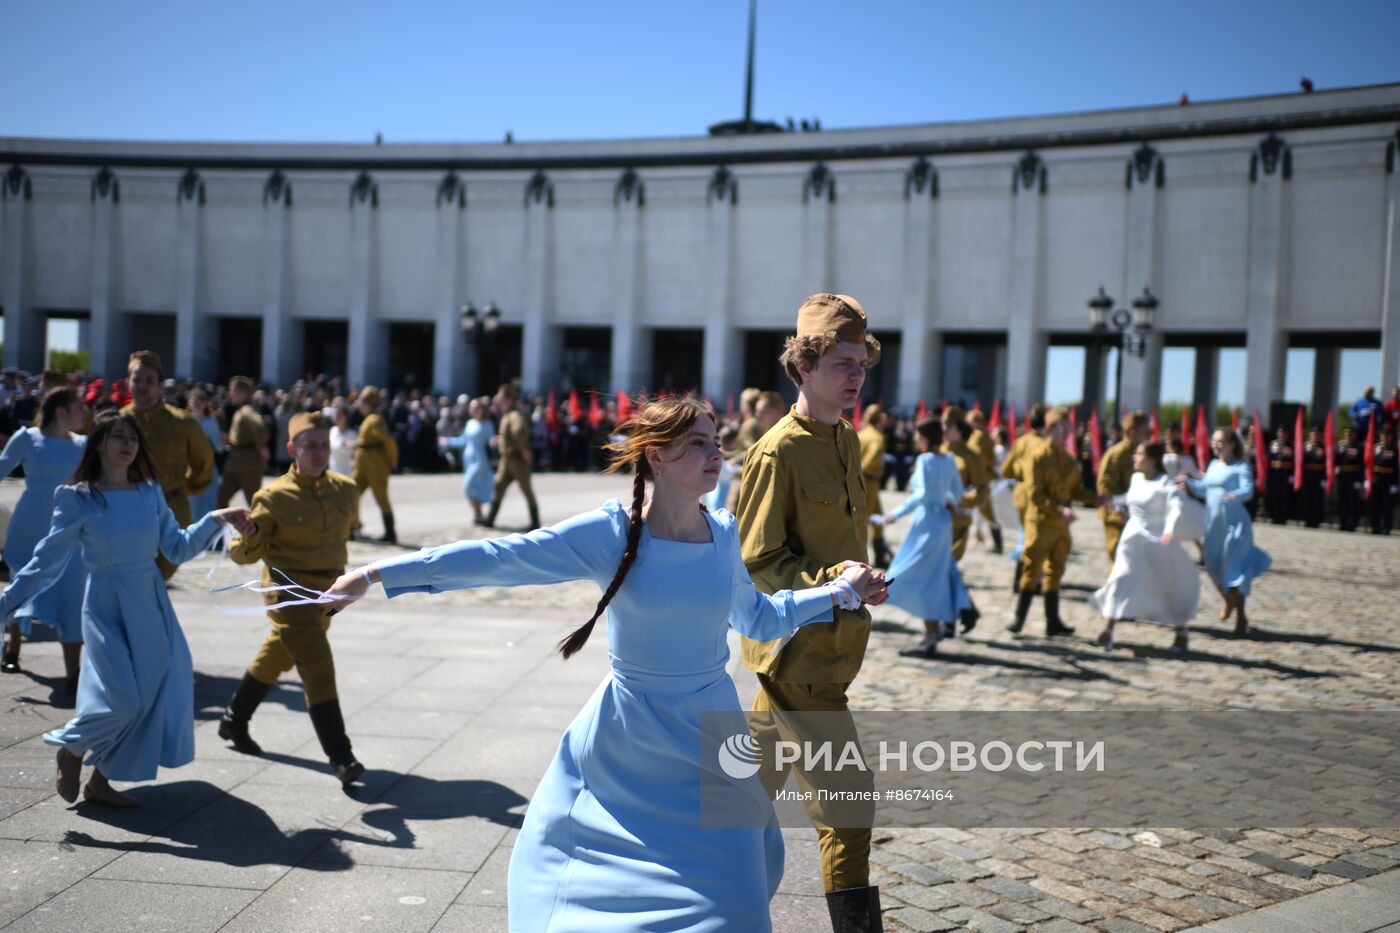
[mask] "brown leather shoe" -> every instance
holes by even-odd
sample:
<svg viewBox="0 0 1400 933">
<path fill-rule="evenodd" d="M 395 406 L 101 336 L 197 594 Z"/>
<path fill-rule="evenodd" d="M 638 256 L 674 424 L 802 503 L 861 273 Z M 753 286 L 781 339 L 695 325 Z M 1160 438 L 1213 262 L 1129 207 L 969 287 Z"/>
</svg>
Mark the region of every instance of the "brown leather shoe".
<svg viewBox="0 0 1400 933">
<path fill-rule="evenodd" d="M 84 787 L 83 791 L 84 799 L 88 802 L 119 807 L 135 807 L 139 805 L 136 797 L 117 791 L 100 772 L 94 771 L 92 776 Z"/>
<path fill-rule="evenodd" d="M 63 800 L 70 804 L 76 801 L 78 794 L 82 761 L 81 757 L 73 755 L 64 748 L 60 748 L 57 753 L 57 768 L 55 782 L 56 791 Z"/>
</svg>

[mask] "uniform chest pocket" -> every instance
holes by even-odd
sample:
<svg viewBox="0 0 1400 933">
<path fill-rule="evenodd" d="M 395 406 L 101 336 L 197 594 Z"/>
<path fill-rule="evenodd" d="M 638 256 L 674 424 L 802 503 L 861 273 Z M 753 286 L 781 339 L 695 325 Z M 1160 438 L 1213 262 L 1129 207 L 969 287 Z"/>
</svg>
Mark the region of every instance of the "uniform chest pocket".
<svg viewBox="0 0 1400 933">
<path fill-rule="evenodd" d="M 803 484 L 802 489 L 803 494 L 809 505 L 814 504 L 833 506 L 841 503 L 845 495 L 845 489 L 842 484 L 828 481 L 814 481 Z"/>
</svg>

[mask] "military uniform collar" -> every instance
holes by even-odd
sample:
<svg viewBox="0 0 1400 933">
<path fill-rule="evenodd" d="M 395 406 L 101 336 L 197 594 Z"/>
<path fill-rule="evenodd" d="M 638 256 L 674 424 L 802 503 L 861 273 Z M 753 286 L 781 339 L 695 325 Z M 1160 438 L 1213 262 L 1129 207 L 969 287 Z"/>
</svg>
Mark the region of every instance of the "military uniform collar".
<svg viewBox="0 0 1400 933">
<path fill-rule="evenodd" d="M 327 473 L 323 472 L 321 476 L 316 478 L 310 478 L 302 476 L 299 472 L 294 461 L 289 468 L 287 475 L 291 478 L 296 485 L 301 488 L 316 490 L 325 482 Z"/>
<path fill-rule="evenodd" d="M 835 425 L 828 425 L 807 416 L 800 414 L 795 404 L 790 408 L 789 416 L 798 426 L 812 435 L 826 439 L 835 439 L 840 425 L 840 421 Z"/>
</svg>

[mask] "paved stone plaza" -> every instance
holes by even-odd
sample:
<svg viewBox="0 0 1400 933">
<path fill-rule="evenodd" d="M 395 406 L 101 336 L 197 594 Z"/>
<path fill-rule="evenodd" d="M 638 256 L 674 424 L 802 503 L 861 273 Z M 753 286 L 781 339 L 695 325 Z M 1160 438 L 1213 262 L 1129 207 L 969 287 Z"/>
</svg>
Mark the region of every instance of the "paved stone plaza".
<svg viewBox="0 0 1400 933">
<path fill-rule="evenodd" d="M 49 702 L 63 675 L 56 643 L 26 643 L 23 675 L 0 677 L 0 928 L 8 930 L 504 931 L 506 869 L 515 828 L 563 729 L 606 672 L 606 637 L 599 631 L 579 658 L 564 664 L 552 653 L 556 640 L 587 616 L 598 595 L 592 584 L 369 600 L 335 623 L 332 636 L 349 731 L 367 771 L 363 788 L 344 794 L 325 768 L 295 679 L 284 680 L 253 720 L 263 759 L 234 754 L 214 735 L 219 711 L 266 632 L 263 615 L 218 613 L 209 587 L 252 578 L 253 571 L 204 558 L 179 572 L 172 595 L 195 656 L 197 760 L 133 791 L 142 803 L 134 812 L 65 805 L 53 791 L 53 756 L 38 736 L 71 715 Z M 1099 627 L 1082 598 L 1107 572 L 1097 517 L 1086 511 L 1075 528 L 1078 545 L 1067 575 L 1066 620 L 1080 629 L 1074 639 L 1011 638 L 1003 629 L 1011 564 L 980 549 L 970 550 L 962 568 L 985 617 L 968 639 L 947 643 L 937 662 L 902 656 L 917 641 L 918 621 L 894 608 L 875 609 L 876 632 L 851 701 L 859 709 L 1395 709 L 1400 703 L 1395 595 L 1400 592 L 1400 539 L 1260 526 L 1256 539 L 1275 559 L 1249 606 L 1257 636 L 1240 641 L 1214 620 L 1220 601 L 1207 584 L 1189 659 L 1169 657 L 1170 632 L 1126 623 L 1111 656 L 1089 643 Z M 1157 829 L 877 829 L 874 857 L 891 930 L 1175 931 L 1204 925 L 1218 931 L 1400 930 L 1400 829 L 1306 831 L 1273 827 L 1203 832 Z M 393 489 L 401 536 L 411 545 L 440 543 L 470 533 L 458 475 L 395 478 Z M 803 933 L 828 929 L 811 830 L 788 830 L 787 878 L 772 908 L 777 931 Z M 556 520 L 628 490 L 624 477 L 538 476 L 543 519 Z M 503 526 L 524 524 L 524 503 L 513 492 L 501 514 Z M 376 545 L 353 545 L 353 562 L 400 551 Z M 742 697 L 753 697 L 753 678 L 732 664 Z M 224 607 L 255 606 L 251 595 L 219 596 Z M 12 504 L 20 486 L 6 481 L 0 499 Z M 367 530 L 378 533 L 378 516 L 366 502 Z M 1026 630 L 1042 631 L 1038 604 Z"/>
</svg>

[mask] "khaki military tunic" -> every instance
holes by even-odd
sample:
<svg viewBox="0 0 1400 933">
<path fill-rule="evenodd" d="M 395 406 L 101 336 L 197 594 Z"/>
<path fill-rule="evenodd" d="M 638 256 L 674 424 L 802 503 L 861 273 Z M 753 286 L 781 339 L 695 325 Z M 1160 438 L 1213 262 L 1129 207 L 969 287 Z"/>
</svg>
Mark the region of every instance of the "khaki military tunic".
<svg viewBox="0 0 1400 933">
<path fill-rule="evenodd" d="M 180 526 L 185 528 L 193 522 L 189 497 L 200 495 L 212 484 L 214 469 L 214 453 L 212 445 L 196 420 L 185 412 L 161 402 L 145 410 L 137 410 L 132 403 L 120 410 L 135 417 L 142 430 L 149 451 L 158 471 L 165 499 Z M 159 554 L 156 560 L 165 580 L 169 580 L 177 568 Z"/>
<path fill-rule="evenodd" d="M 980 429 L 974 429 L 967 441 L 967 446 L 981 458 L 984 472 L 988 482 L 988 494 L 979 507 L 982 514 L 987 521 L 995 524 L 995 520 L 992 510 L 990 494 L 990 484 L 997 474 L 995 454 L 995 443 L 988 434 Z"/>
<path fill-rule="evenodd" d="M 360 496 L 367 488 L 371 491 L 381 512 L 386 515 L 391 515 L 393 510 L 388 493 L 389 476 L 398 463 L 399 454 L 397 444 L 384 418 L 378 412 L 367 416 L 361 425 L 355 446 L 352 473 L 357 492 Z"/>
<path fill-rule="evenodd" d="M 218 503 L 220 508 L 228 506 L 236 492 L 242 491 L 247 502 L 251 504 L 253 496 L 261 485 L 266 460 L 263 455 L 269 439 L 269 431 L 261 413 L 252 404 L 244 404 L 235 411 L 229 430 L 229 449 L 218 492 Z"/>
<path fill-rule="evenodd" d="M 1130 440 L 1124 439 L 1111 447 L 1102 457 L 1097 477 L 1097 491 L 1100 496 L 1121 496 L 1128 492 L 1133 472 L 1132 462 L 1135 446 Z M 1108 557 L 1111 564 L 1115 559 L 1117 546 L 1127 521 L 1127 516 L 1112 505 L 1104 505 L 1099 510 L 1103 520 Z"/>
<path fill-rule="evenodd" d="M 493 492 L 493 503 L 499 505 L 512 482 L 518 483 L 533 516 L 539 508 L 532 488 L 532 468 L 527 456 L 531 450 L 531 438 L 530 427 L 521 411 L 513 409 L 502 418 L 499 430 L 498 449 L 501 455 L 498 465 Z"/>
<path fill-rule="evenodd" d="M 961 560 L 965 553 L 972 522 L 971 512 L 985 505 L 990 499 L 990 474 L 986 470 L 983 458 L 964 441 L 954 445 L 944 443 L 943 452 L 952 454 L 958 467 L 965 492 L 959 503 L 959 509 L 953 513 L 952 522 L 953 537 L 952 550 L 955 560 Z"/>
<path fill-rule="evenodd" d="M 315 480 L 300 476 L 294 463 L 288 472 L 253 494 L 252 517 L 258 527 L 256 534 L 235 539 L 229 555 L 239 565 L 264 561 L 263 582 L 282 585 L 290 581 L 324 592 L 344 570 L 347 559 L 346 544 L 355 525 L 360 494 L 351 478 L 328 471 Z M 302 680 L 309 707 L 337 697 L 333 657 L 326 634 L 330 623 L 329 604 L 306 604 L 269 610 L 272 628 L 248 672 L 261 683 L 270 684 L 295 665 Z M 291 598 L 288 593 L 264 593 L 268 605 Z"/>
<path fill-rule="evenodd" d="M 884 473 L 884 461 L 886 441 L 883 431 L 871 424 L 866 424 L 857 433 L 860 444 L 861 470 L 865 483 L 867 516 L 883 515 L 879 492 Z M 875 539 L 883 539 L 883 526 L 875 525 L 870 528 L 870 536 Z"/>
<path fill-rule="evenodd" d="M 1017 438 L 1002 465 L 1002 478 L 1016 480 L 1017 484 L 1013 492 L 1013 500 L 1023 527 L 1026 520 L 1026 479 L 1029 475 L 1026 468 L 1032 454 L 1039 444 L 1047 442 L 1039 435 L 1027 432 Z"/>
<path fill-rule="evenodd" d="M 747 452 L 759 441 L 765 432 L 757 418 L 752 416 L 741 422 L 734 448 L 725 456 L 737 469 L 741 469 Z M 725 506 L 728 510 L 737 515 L 740 483 L 733 483 L 730 489 Z"/>
<path fill-rule="evenodd" d="M 1078 463 L 1065 449 L 1045 439 L 1040 439 L 1020 468 L 1025 490 L 1025 541 L 1020 562 L 1020 585 L 1023 592 L 1034 590 L 1043 574 L 1043 592 L 1053 592 L 1059 589 L 1072 543 L 1068 522 L 1060 510 L 1076 501 L 1093 504 L 1095 496 L 1082 486 L 1082 477 Z"/>
</svg>

